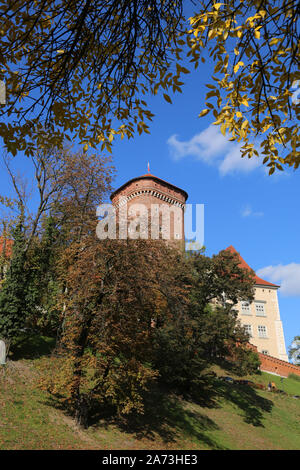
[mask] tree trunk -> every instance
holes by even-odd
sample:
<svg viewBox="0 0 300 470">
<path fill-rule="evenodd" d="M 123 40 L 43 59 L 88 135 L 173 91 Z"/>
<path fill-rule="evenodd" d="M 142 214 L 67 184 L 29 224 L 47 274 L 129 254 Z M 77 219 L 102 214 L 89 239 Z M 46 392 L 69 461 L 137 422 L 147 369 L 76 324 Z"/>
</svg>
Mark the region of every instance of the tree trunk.
<svg viewBox="0 0 300 470">
<path fill-rule="evenodd" d="M 79 396 L 77 400 L 76 410 L 75 415 L 75 420 L 77 425 L 85 429 L 88 427 L 89 404 L 87 397 L 83 396 Z"/>
</svg>

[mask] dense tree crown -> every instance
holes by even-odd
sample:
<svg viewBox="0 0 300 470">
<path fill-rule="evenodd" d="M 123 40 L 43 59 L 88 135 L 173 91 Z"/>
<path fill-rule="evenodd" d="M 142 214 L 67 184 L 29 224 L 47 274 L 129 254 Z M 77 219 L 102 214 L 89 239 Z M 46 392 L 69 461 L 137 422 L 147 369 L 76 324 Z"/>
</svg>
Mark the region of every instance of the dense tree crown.
<svg viewBox="0 0 300 470">
<path fill-rule="evenodd" d="M 9 268 L 6 274 L 0 290 L 0 337 L 9 343 L 19 335 L 26 322 L 26 311 L 27 307 L 26 303 L 27 281 L 24 271 L 25 262 L 24 247 L 25 243 L 24 224 L 24 217 L 21 215 L 18 219 L 12 234 L 14 243 L 13 245 L 12 256 Z"/>
<path fill-rule="evenodd" d="M 89 237 L 71 244 L 65 249 L 59 262 L 60 280 L 66 287 L 61 298 L 61 331 L 57 349 L 59 368 L 56 359 L 46 365 L 48 371 L 42 386 L 62 400 L 76 416 L 78 422 L 85 425 L 92 409 L 98 404 L 114 406 L 119 414 L 143 413 L 145 394 L 155 381 L 174 390 L 179 390 L 198 395 L 207 384 L 206 375 L 210 365 L 234 354 L 237 372 L 256 371 L 258 363 L 246 346 L 249 338 L 237 320 L 237 312 L 233 309 L 239 299 L 253 297 L 253 279 L 248 272 L 238 267 L 238 262 L 232 254 L 225 252 L 211 259 L 200 254 L 188 259 L 178 250 L 167 246 L 164 242 L 147 240 L 101 241 Z"/>
</svg>

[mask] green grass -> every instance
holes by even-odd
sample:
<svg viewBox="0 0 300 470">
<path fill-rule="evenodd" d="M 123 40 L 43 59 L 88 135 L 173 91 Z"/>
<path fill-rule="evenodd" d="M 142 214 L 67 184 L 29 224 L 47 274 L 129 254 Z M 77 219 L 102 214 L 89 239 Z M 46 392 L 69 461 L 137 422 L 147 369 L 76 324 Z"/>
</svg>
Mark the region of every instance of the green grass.
<svg viewBox="0 0 300 470">
<path fill-rule="evenodd" d="M 257 382 L 267 386 L 269 382 L 274 382 L 277 388 L 284 391 L 285 392 L 290 395 L 300 395 L 300 383 L 297 379 L 291 378 L 282 378 L 278 376 L 264 372 L 262 372 L 261 376 L 259 375 L 256 379 L 255 377 L 255 382 Z M 253 377 L 249 377 L 249 380 L 253 380 Z"/>
<path fill-rule="evenodd" d="M 54 407 L 48 394 L 38 389 L 39 368 L 40 358 L 29 359 L 11 360 L 0 368 L 0 449 L 148 449 L 294 449 L 300 450 L 300 399 L 293 399 L 291 395 L 300 395 L 300 382 L 292 378 L 285 379 L 281 382 L 279 377 L 264 373 L 246 378 L 257 383 L 267 385 L 270 380 L 275 382 L 278 387 L 285 390 L 290 396 L 281 395 L 265 390 L 257 390 L 252 387 L 226 383 L 216 379 L 211 394 L 199 398 L 198 403 L 163 393 L 158 389 L 153 391 L 147 402 L 145 416 L 124 420 L 94 416 L 90 428 L 83 431 L 76 427 L 73 420 L 60 409 Z M 217 375 L 230 375 L 218 368 Z M 49 342 L 43 339 L 44 346 Z"/>
</svg>

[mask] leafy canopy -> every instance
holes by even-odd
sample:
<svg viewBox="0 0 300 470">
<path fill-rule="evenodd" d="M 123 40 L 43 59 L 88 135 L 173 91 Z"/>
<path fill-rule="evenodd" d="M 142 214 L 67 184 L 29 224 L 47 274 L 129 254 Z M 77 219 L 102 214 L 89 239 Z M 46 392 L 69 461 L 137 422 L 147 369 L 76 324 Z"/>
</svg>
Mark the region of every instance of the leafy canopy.
<svg viewBox="0 0 300 470">
<path fill-rule="evenodd" d="M 179 49 L 174 42 L 182 15 L 182 2 L 170 0 L 163 1 L 129 0 L 88 0 L 81 2 L 74 0 L 47 0 L 40 2 L 34 0 L 0 1 L 0 80 L 5 80 L 7 104 L 0 107 L 0 117 L 5 117 L 0 126 L 0 134 L 8 151 L 15 155 L 17 151 L 24 150 L 27 155 L 32 154 L 36 143 L 49 147 L 60 147 L 65 139 L 78 138 L 86 149 L 101 144 L 101 150 L 111 150 L 111 144 L 116 134 L 131 138 L 135 132 L 149 132 L 146 122 L 154 116 L 147 108 L 147 104 L 141 97 L 149 91 L 156 93 L 159 87 L 166 89 L 171 86 L 180 92 L 181 83 L 178 78 L 184 69 L 177 68 L 175 73 L 169 70 L 171 57 L 179 53 Z M 165 100 L 170 101 L 169 95 L 165 94 Z"/>
<path fill-rule="evenodd" d="M 209 90 L 206 95 L 206 108 L 201 111 L 200 116 L 206 116 L 211 110 L 215 118 L 215 124 L 220 125 L 223 135 L 230 134 L 230 139 L 243 143 L 242 156 L 254 157 L 260 154 L 264 157 L 263 164 L 267 164 L 271 175 L 276 169 L 283 170 L 283 164 L 297 169 L 300 163 L 299 142 L 299 121 L 300 101 L 296 96 L 295 87 L 300 89 L 299 56 L 299 3 L 295 0 L 230 0 L 220 3 L 211 0 L 202 2 L 197 14 L 190 18 L 190 28 L 187 38 L 190 59 L 197 67 L 203 51 L 208 50 L 210 59 L 214 64 L 214 73 L 211 83 L 207 84 Z M 260 145 L 260 151 L 255 148 L 256 142 Z"/>
<path fill-rule="evenodd" d="M 196 12 L 188 21 L 183 17 L 183 0 L 148 1 L 144 0 L 84 0 L 47 0 L 40 2 L 33 0 L 2 1 L 0 5 L 0 79 L 6 83 L 6 105 L 0 105 L 0 134 L 7 150 L 14 155 L 22 149 L 28 155 L 33 154 L 35 146 L 61 147 L 65 139 L 77 138 L 86 149 L 100 145 L 101 150 L 111 151 L 111 145 L 116 135 L 133 137 L 135 133 L 149 132 L 148 123 L 154 117 L 143 98 L 149 93 L 156 94 L 161 88 L 166 102 L 172 102 L 166 91 L 181 92 L 181 76 L 190 71 L 182 65 L 183 51 L 187 45 L 187 53 L 195 67 L 205 60 L 203 53 L 208 52 L 210 61 L 215 64 L 211 83 L 207 83 L 206 106 L 201 112 L 200 117 L 213 112 L 215 124 L 220 126 L 222 133 L 243 144 L 241 155 L 256 158 L 261 155 L 271 174 L 277 169 L 282 171 L 285 165 L 297 169 L 300 163 L 298 118 L 300 106 L 299 39 L 299 9 L 297 0 L 228 0 L 221 2 L 206 0 L 193 3 Z"/>
</svg>

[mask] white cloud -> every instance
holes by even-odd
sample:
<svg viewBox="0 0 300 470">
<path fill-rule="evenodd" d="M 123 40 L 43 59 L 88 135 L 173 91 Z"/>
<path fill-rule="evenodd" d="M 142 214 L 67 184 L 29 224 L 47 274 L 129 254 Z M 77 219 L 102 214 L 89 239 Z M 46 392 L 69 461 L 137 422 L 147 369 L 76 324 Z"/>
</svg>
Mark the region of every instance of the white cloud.
<svg viewBox="0 0 300 470">
<path fill-rule="evenodd" d="M 224 159 L 221 163 L 219 167 L 219 172 L 223 175 L 237 171 L 238 172 L 248 173 L 260 166 L 260 160 L 255 155 L 250 159 L 247 157 L 241 158 L 240 144 L 235 144 L 234 148 L 229 150 Z"/>
<path fill-rule="evenodd" d="M 225 137 L 221 133 L 218 126 L 211 125 L 203 131 L 197 134 L 187 141 L 180 141 L 177 135 L 172 135 L 167 141 L 172 155 L 175 160 L 178 160 L 188 156 L 196 157 L 196 159 L 208 164 L 212 164 L 217 166 L 221 175 L 236 172 L 240 172 L 247 173 L 252 171 L 261 165 L 260 158 L 255 157 L 251 158 L 242 158 L 240 152 L 241 144 L 230 141 Z"/>
<path fill-rule="evenodd" d="M 288 296 L 300 296 L 300 264 L 295 263 L 291 263 L 286 265 L 268 266 L 261 269 L 256 272 L 259 277 L 266 278 L 272 282 L 276 283 L 281 285 L 280 291 L 283 295 Z"/>
<path fill-rule="evenodd" d="M 241 212 L 242 217 L 251 217 L 249 216 L 256 217 L 261 217 L 265 214 L 263 212 L 259 211 L 253 211 L 252 207 L 249 205 L 247 205 Z"/>
</svg>

